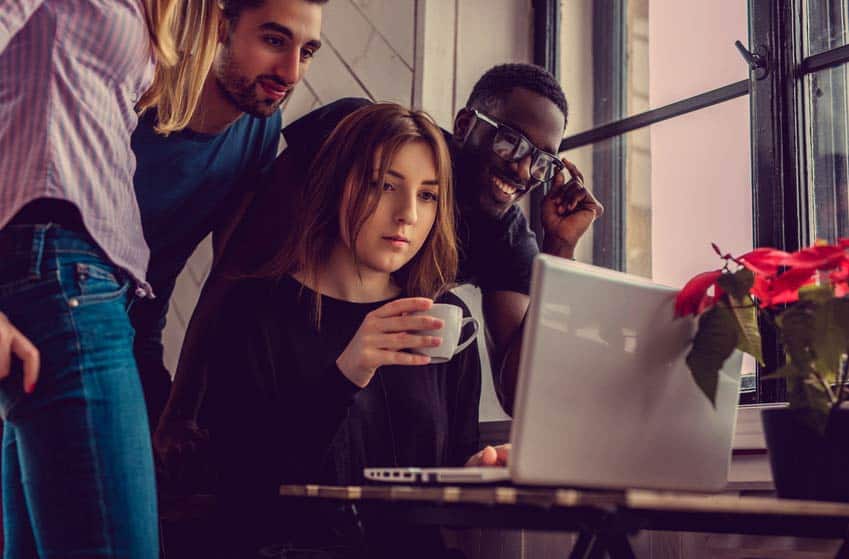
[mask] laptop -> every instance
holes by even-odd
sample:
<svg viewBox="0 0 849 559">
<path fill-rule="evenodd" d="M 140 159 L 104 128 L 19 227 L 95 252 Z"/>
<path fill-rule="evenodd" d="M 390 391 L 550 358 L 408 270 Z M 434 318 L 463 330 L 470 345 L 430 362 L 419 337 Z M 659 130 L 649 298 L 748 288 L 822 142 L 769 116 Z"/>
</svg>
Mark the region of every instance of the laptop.
<svg viewBox="0 0 849 559">
<path fill-rule="evenodd" d="M 510 437 L 512 449 L 508 468 L 366 468 L 365 477 L 370 480 L 407 483 L 483 483 L 509 480 L 516 484 L 614 489 L 638 488 L 666 490 L 720 491 L 726 486 L 738 401 L 742 353 L 734 352 L 720 372 L 715 408 L 696 385 L 684 360 L 697 327 L 694 318 L 673 318 L 674 300 L 678 290 L 639 277 L 542 254 L 534 262 L 530 302 L 521 351 L 519 382 Z"/>
</svg>

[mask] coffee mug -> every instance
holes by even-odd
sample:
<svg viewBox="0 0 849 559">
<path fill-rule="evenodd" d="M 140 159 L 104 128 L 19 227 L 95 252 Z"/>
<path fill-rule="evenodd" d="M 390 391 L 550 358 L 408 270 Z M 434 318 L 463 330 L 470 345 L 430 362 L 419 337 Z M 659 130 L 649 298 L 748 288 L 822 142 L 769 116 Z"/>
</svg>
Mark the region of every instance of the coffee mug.
<svg viewBox="0 0 849 559">
<path fill-rule="evenodd" d="M 476 338 L 479 328 L 479 322 L 473 317 L 463 317 L 463 311 L 459 306 L 448 304 L 434 304 L 429 310 L 417 312 L 413 314 L 435 317 L 442 320 L 444 325 L 441 329 L 417 331 L 416 334 L 442 337 L 441 345 L 435 347 L 419 348 L 412 349 L 413 352 L 430 356 L 432 363 L 443 363 L 448 361 L 455 355 L 470 345 Z M 459 343 L 462 330 L 469 323 L 474 324 L 474 330 L 469 338 L 461 343 Z"/>
</svg>

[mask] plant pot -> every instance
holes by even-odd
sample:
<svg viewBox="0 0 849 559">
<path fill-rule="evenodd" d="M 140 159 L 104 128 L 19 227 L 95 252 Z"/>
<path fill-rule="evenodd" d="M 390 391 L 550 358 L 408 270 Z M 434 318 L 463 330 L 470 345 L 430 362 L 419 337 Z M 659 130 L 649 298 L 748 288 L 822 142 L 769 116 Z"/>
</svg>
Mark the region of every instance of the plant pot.
<svg viewBox="0 0 849 559">
<path fill-rule="evenodd" d="M 776 492 L 779 497 L 785 498 L 849 502 L 849 409 L 843 408 L 834 411 L 825 434 L 820 433 L 806 420 L 802 410 L 782 408 L 763 410 L 762 420 Z"/>
</svg>

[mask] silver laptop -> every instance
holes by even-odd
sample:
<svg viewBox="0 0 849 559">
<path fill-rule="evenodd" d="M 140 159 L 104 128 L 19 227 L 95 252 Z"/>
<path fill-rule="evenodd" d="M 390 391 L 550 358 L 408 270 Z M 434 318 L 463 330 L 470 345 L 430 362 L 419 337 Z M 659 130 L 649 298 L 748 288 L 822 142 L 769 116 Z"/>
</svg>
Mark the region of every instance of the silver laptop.
<svg viewBox="0 0 849 559">
<path fill-rule="evenodd" d="M 705 398 L 693 380 L 684 360 L 696 327 L 692 318 L 672 318 L 676 290 L 642 278 L 540 254 L 534 264 L 530 303 L 523 340 L 518 390 L 510 439 L 513 446 L 508 468 L 366 468 L 367 479 L 392 482 L 457 483 L 491 482 L 508 479 L 517 484 L 606 488 L 633 488 L 718 491 L 726 486 L 738 400 L 742 354 L 736 352 L 726 361 L 720 375 L 715 407 Z"/>
</svg>

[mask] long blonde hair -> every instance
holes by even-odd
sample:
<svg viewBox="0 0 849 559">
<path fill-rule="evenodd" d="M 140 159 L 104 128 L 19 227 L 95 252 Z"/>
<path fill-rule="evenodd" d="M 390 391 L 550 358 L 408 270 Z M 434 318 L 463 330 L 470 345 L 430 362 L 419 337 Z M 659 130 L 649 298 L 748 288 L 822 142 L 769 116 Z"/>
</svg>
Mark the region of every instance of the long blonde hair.
<svg viewBox="0 0 849 559">
<path fill-rule="evenodd" d="M 149 28 L 157 56 L 157 64 L 153 84 L 142 97 L 136 108 L 140 114 L 150 108 L 155 108 L 157 112 L 156 132 L 166 134 L 183 129 L 187 126 L 197 106 L 204 83 L 215 57 L 218 40 L 218 27 L 221 16 L 219 2 L 215 0 L 144 0 Z"/>
</svg>

